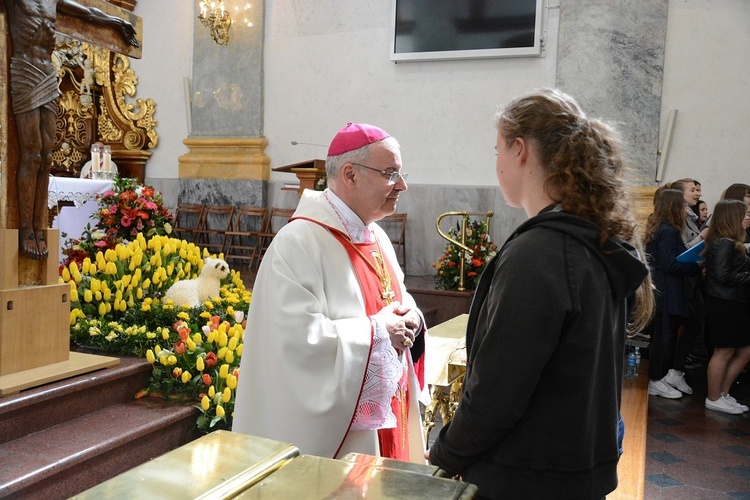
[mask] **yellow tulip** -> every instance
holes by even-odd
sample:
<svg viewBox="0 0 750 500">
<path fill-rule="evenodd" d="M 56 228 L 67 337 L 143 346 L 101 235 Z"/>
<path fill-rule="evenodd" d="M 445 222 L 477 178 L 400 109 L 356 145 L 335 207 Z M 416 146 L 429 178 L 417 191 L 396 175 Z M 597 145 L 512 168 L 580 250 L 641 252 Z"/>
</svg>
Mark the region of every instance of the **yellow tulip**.
<svg viewBox="0 0 750 500">
<path fill-rule="evenodd" d="M 226 381 L 227 387 L 231 389 L 235 389 L 237 386 L 237 378 L 234 374 L 230 374 L 229 376 L 228 374 Z"/>
<path fill-rule="evenodd" d="M 224 391 L 223 392 L 223 402 L 226 403 L 230 402 L 232 395 L 232 391 L 229 387 L 225 387 Z"/>
<path fill-rule="evenodd" d="M 189 336 L 185 341 L 189 350 L 191 351 L 195 351 L 197 346 L 196 345 Z"/>
<path fill-rule="evenodd" d="M 209 409 L 210 405 L 210 400 L 208 396 L 204 396 L 201 401 L 201 408 L 205 411 L 207 411 Z"/>
<path fill-rule="evenodd" d="M 111 311 L 112 307 L 111 303 L 107 302 L 102 304 L 106 305 L 105 306 L 105 310 L 107 314 L 108 313 Z"/>
<path fill-rule="evenodd" d="M 225 412 L 224 408 L 220 405 L 217 405 L 216 410 L 216 415 L 223 418 L 225 416 Z"/>
<path fill-rule="evenodd" d="M 76 324 L 78 315 L 77 316 L 76 310 L 72 310 L 69 317 L 70 319 L 70 326 L 74 326 Z"/>
<path fill-rule="evenodd" d="M 150 287 L 151 282 L 148 277 L 143 281 L 142 288 L 147 289 Z"/>
<path fill-rule="evenodd" d="M 106 274 L 110 275 L 114 275 L 117 274 L 117 268 L 114 262 L 107 262 L 105 266 L 105 270 Z"/>
<path fill-rule="evenodd" d="M 82 264 L 82 272 L 85 274 L 89 274 L 90 270 L 91 264 L 90 258 L 86 257 L 88 258 L 85 258 Z"/>
<path fill-rule="evenodd" d="M 222 347 L 218 350 L 217 355 L 217 357 L 220 359 L 225 359 L 226 353 L 228 352 L 228 348 L 224 347 Z"/>
<path fill-rule="evenodd" d="M 91 290 L 85 290 L 84 293 L 84 300 L 86 303 L 90 303 L 92 301 L 93 297 Z"/>
<path fill-rule="evenodd" d="M 78 302 L 79 299 L 77 290 L 73 289 L 70 292 L 70 301 L 73 302 Z"/>
<path fill-rule="evenodd" d="M 112 249 L 107 249 L 105 252 L 104 256 L 105 260 L 109 262 L 113 262 L 117 261 L 117 253 Z"/>
<path fill-rule="evenodd" d="M 111 299 L 111 290 L 108 288 L 104 288 L 104 289 L 102 293 L 103 299 L 106 301 L 110 301 Z"/>
<path fill-rule="evenodd" d="M 74 279 L 76 283 L 80 283 L 82 280 L 82 273 L 77 271 L 73 276 L 73 280 Z"/>
<path fill-rule="evenodd" d="M 65 282 L 66 282 L 70 281 L 71 277 L 70 273 L 67 267 L 62 269 L 62 277 Z"/>
<path fill-rule="evenodd" d="M 229 366 L 228 364 L 222 364 L 219 371 L 219 375 L 221 378 L 225 378 L 228 376 L 228 372 Z"/>
<path fill-rule="evenodd" d="M 191 379 L 192 377 L 190 373 L 186 371 L 185 370 L 182 374 L 181 379 L 183 383 L 184 384 L 188 383 Z"/>
<path fill-rule="evenodd" d="M 130 284 L 132 277 L 133 276 L 125 274 L 127 275 L 123 275 L 121 282 L 122 280 L 122 283 L 123 287 L 127 287 Z"/>
<path fill-rule="evenodd" d="M 177 359 L 176 356 L 172 355 L 169 355 L 168 360 L 169 365 L 174 365 L 177 363 Z"/>
<path fill-rule="evenodd" d="M 93 292 L 96 292 L 101 290 L 101 284 L 100 280 L 96 279 L 92 279 L 90 283 L 90 287 Z"/>
<path fill-rule="evenodd" d="M 228 344 L 228 348 L 233 351 L 235 350 L 238 344 L 239 340 L 239 336 L 235 335 L 230 339 Z"/>
<path fill-rule="evenodd" d="M 215 395 L 215 388 L 212 384 L 209 388 L 208 395 L 208 397 L 213 398 Z"/>
<path fill-rule="evenodd" d="M 234 352 L 228 349 L 224 357 L 224 358 L 227 363 L 233 363 L 234 359 Z"/>
<path fill-rule="evenodd" d="M 168 340 L 169 338 L 169 331 L 165 330 L 162 330 L 162 337 L 164 340 Z"/>
<path fill-rule="evenodd" d="M 143 290 L 140 288 L 139 287 L 136 291 L 136 298 L 140 300 L 143 298 Z"/>
<path fill-rule="evenodd" d="M 236 355 L 241 357 L 244 348 L 244 344 L 239 344 L 235 351 L 235 353 Z"/>
<path fill-rule="evenodd" d="M 179 255 L 182 260 L 186 260 L 187 258 L 187 251 L 183 248 L 181 248 L 179 252 Z"/>
<path fill-rule="evenodd" d="M 154 353 L 152 349 L 148 349 L 146 353 L 146 357 L 150 364 L 154 364 L 156 360 Z"/>
<path fill-rule="evenodd" d="M 70 274 L 73 275 L 79 272 L 79 269 L 77 263 L 74 261 L 72 261 L 69 266 Z"/>
<path fill-rule="evenodd" d="M 205 365 L 204 361 L 202 357 L 198 357 L 196 361 L 196 367 L 199 372 L 201 372 L 205 369 Z"/>
<path fill-rule="evenodd" d="M 202 342 L 202 337 L 200 333 L 198 332 L 193 335 L 193 342 L 196 344 L 201 344 Z"/>
<path fill-rule="evenodd" d="M 101 291 L 98 291 L 94 292 L 94 299 L 97 301 L 101 301 L 102 299 L 102 293 Z"/>
<path fill-rule="evenodd" d="M 154 348 L 154 353 L 158 355 L 161 351 L 162 350 L 160 346 L 158 345 L 157 344 Z"/>
<path fill-rule="evenodd" d="M 98 311 L 99 315 L 103 317 L 106 313 L 107 311 L 106 306 L 104 302 L 101 302 L 99 305 Z"/>
</svg>

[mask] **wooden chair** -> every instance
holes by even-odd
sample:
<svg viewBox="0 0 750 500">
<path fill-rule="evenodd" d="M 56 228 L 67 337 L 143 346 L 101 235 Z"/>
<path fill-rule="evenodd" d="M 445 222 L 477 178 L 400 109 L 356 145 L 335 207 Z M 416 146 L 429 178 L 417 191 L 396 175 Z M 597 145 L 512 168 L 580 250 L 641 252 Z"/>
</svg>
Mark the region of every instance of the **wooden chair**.
<svg viewBox="0 0 750 500">
<path fill-rule="evenodd" d="M 247 260 L 249 269 L 256 268 L 260 261 L 260 234 L 265 230 L 267 209 L 264 207 L 239 207 L 235 212 L 235 217 L 232 229 L 226 232 L 227 239 L 226 256 L 226 260 Z"/>
<path fill-rule="evenodd" d="M 203 212 L 205 207 L 201 204 L 179 204 L 175 212 L 174 217 L 173 231 L 176 237 L 192 242 L 195 240 L 195 232 L 202 220 Z"/>
<path fill-rule="evenodd" d="M 235 206 L 205 206 L 200 225 L 195 231 L 195 244 L 213 254 L 218 254 L 224 251 L 227 239 L 226 232 L 232 230 Z"/>
<path fill-rule="evenodd" d="M 395 249 L 397 257 L 404 273 L 406 273 L 406 255 L 405 234 L 407 218 L 407 213 L 395 213 L 382 219 L 378 223 L 388 235 Z"/>
<path fill-rule="evenodd" d="M 270 212 L 269 212 L 263 232 L 260 233 L 258 259 L 258 263 L 259 263 L 279 229 L 285 225 L 296 210 L 294 209 L 271 208 Z"/>
</svg>

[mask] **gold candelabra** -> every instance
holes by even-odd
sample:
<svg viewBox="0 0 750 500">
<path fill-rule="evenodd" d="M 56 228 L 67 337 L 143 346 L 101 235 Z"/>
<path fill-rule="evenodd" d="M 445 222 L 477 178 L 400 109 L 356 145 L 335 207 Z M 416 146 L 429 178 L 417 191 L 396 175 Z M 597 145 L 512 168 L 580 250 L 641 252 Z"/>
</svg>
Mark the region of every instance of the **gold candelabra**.
<svg viewBox="0 0 750 500">
<path fill-rule="evenodd" d="M 200 13 L 198 17 L 202 24 L 210 29 L 211 36 L 215 42 L 221 45 L 226 46 L 229 40 L 229 29 L 232 23 L 232 20 L 228 11 L 225 9 L 223 0 L 218 2 L 211 0 L 201 0 L 199 5 L 200 9 Z"/>
</svg>

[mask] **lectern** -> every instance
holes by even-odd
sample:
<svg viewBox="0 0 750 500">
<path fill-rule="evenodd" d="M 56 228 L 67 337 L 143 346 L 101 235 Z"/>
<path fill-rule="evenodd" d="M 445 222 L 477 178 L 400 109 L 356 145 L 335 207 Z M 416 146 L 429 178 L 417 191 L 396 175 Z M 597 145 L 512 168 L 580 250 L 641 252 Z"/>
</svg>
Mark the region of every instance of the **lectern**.
<svg viewBox="0 0 750 500">
<path fill-rule="evenodd" d="M 281 190 L 296 190 L 299 197 L 305 189 L 310 189 L 315 190 L 320 180 L 325 178 L 325 160 L 318 159 L 314 159 L 271 169 L 280 172 L 288 172 L 295 173 L 298 179 L 298 183 L 285 183 Z"/>
</svg>

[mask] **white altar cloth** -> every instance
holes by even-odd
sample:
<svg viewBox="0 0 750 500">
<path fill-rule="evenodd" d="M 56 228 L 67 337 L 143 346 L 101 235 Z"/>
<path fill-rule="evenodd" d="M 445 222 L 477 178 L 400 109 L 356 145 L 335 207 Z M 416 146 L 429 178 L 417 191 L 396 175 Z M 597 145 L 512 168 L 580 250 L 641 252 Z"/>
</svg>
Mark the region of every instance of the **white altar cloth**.
<svg viewBox="0 0 750 500">
<path fill-rule="evenodd" d="M 58 207 L 58 213 L 52 224 L 52 228 L 59 229 L 61 234 L 60 239 L 60 259 L 63 260 L 62 250 L 65 242 L 68 238 L 79 238 L 88 224 L 95 225 L 94 220 L 90 217 L 98 210 L 97 196 L 113 188 L 113 180 L 97 180 L 50 176 L 48 191 L 48 208 Z M 60 206 L 60 202 L 72 202 L 75 206 Z"/>
</svg>

